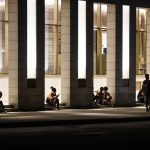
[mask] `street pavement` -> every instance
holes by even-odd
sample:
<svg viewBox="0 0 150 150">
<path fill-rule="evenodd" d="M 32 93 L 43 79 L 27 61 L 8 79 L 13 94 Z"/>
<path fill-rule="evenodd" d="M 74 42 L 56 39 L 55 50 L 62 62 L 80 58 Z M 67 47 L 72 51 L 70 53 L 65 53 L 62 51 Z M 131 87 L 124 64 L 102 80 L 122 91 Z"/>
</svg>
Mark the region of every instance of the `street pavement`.
<svg viewBox="0 0 150 150">
<path fill-rule="evenodd" d="M 102 108 L 92 109 L 75 109 L 63 108 L 59 110 L 54 110 L 34 111 L 13 111 L 2 113 L 0 113 L 0 127 L 14 127 L 25 126 L 23 127 L 30 126 L 50 126 L 71 125 L 88 124 L 105 123 L 109 123 L 107 122 L 114 123 L 121 122 L 150 121 L 150 112 L 146 112 L 144 106 L 139 106 L 137 107 L 110 107 L 106 108 L 106 107 Z"/>
</svg>

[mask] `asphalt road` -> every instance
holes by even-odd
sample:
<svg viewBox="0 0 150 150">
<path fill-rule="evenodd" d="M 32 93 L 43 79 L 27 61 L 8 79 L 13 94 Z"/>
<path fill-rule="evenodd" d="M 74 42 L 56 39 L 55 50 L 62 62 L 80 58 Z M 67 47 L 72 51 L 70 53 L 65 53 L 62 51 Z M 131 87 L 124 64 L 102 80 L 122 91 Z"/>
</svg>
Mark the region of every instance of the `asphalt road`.
<svg viewBox="0 0 150 150">
<path fill-rule="evenodd" d="M 89 125 L 76 125 L 54 126 L 31 127 L 9 128 L 0 128 L 0 145 L 6 149 L 23 148 L 27 149 L 27 148 L 50 149 L 105 149 L 130 149 L 131 147 L 138 148 L 143 148 L 149 146 L 145 143 L 149 143 L 150 139 L 150 121 L 146 121 L 144 122 L 110 123 L 105 123 Z"/>
</svg>

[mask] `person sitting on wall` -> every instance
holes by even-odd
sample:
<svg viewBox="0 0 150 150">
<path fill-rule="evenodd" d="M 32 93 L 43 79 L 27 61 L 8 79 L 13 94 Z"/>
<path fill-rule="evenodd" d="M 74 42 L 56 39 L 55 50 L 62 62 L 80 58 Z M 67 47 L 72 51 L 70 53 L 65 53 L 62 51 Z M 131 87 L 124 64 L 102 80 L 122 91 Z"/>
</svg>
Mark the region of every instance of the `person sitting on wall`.
<svg viewBox="0 0 150 150">
<path fill-rule="evenodd" d="M 104 91 L 103 87 L 100 87 L 100 91 L 93 91 L 96 92 L 96 93 L 93 98 L 93 106 L 98 107 L 101 105 L 102 105 L 103 101 L 103 89 Z"/>
<path fill-rule="evenodd" d="M 104 88 L 103 100 L 103 104 L 106 105 L 111 104 L 111 101 L 112 97 L 108 91 L 108 87 L 107 86 L 105 87 Z"/>
<path fill-rule="evenodd" d="M 138 92 L 137 96 L 138 102 L 143 103 L 144 103 L 144 96 L 143 89 L 142 89 Z"/>
<path fill-rule="evenodd" d="M 99 105 L 99 97 L 98 93 L 100 92 L 97 91 L 92 91 L 97 93 L 94 94 L 93 100 L 92 103 L 93 108 L 94 107 L 98 107 Z"/>
<path fill-rule="evenodd" d="M 58 100 L 59 93 L 57 96 L 56 92 L 56 88 L 52 87 L 49 88 L 51 88 L 51 92 L 50 93 L 47 97 L 46 102 L 48 105 L 58 109 L 59 111 L 59 98 Z"/>
<path fill-rule="evenodd" d="M 3 102 L 4 101 L 0 100 L 0 112 L 5 112 L 5 108 L 4 107 Z M 0 99 L 2 96 L 2 92 L 0 90 Z"/>
</svg>

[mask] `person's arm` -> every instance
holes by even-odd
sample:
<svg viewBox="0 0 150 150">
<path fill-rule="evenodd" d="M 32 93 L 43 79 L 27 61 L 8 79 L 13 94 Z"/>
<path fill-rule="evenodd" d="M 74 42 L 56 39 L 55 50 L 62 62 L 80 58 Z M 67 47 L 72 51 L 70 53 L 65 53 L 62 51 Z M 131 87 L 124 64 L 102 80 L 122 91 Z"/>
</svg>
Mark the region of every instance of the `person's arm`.
<svg viewBox="0 0 150 150">
<path fill-rule="evenodd" d="M 55 96 L 56 98 L 61 94 L 59 94 Z"/>
<path fill-rule="evenodd" d="M 107 92 L 107 96 L 110 97 L 111 97 L 109 92 Z"/>
</svg>

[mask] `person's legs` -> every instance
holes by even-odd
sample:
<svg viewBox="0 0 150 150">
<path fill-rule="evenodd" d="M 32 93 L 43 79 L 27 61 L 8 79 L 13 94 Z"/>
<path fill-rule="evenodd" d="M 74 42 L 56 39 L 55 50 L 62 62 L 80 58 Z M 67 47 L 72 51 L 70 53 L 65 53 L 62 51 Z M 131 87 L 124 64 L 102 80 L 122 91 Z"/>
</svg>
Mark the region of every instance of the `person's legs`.
<svg viewBox="0 0 150 150">
<path fill-rule="evenodd" d="M 111 101 L 112 97 L 110 96 L 107 100 L 109 103 Z"/>
<path fill-rule="evenodd" d="M 53 106 L 59 110 L 59 100 L 60 99 L 56 98 L 53 103 Z"/>
<path fill-rule="evenodd" d="M 147 99 L 147 108 L 149 112 L 150 109 L 150 96 L 148 94 Z"/>
<path fill-rule="evenodd" d="M 0 105 L 1 111 L 2 112 L 6 111 L 4 110 L 4 106 L 2 101 L 0 101 Z"/>
<path fill-rule="evenodd" d="M 144 100 L 146 109 L 146 111 L 149 111 L 148 106 L 148 101 L 147 96 L 144 96 Z"/>
<path fill-rule="evenodd" d="M 97 95 L 93 97 L 93 101 L 99 99 L 99 95 L 98 97 Z"/>
<path fill-rule="evenodd" d="M 102 105 L 103 103 L 103 99 L 101 98 L 99 98 L 99 104 Z"/>
<path fill-rule="evenodd" d="M 58 110 L 59 110 L 59 99 L 57 98 L 55 102 L 55 105 Z"/>
</svg>

